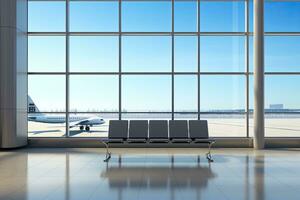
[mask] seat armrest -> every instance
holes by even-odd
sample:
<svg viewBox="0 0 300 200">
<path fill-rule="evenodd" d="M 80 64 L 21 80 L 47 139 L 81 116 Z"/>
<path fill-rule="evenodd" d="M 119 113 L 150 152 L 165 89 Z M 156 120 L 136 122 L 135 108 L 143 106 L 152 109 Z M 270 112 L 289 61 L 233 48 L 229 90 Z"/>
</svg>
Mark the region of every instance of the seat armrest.
<svg viewBox="0 0 300 200">
<path fill-rule="evenodd" d="M 172 138 L 171 141 L 173 143 L 187 143 L 191 142 L 191 139 L 187 138 Z"/>
<path fill-rule="evenodd" d="M 101 140 L 99 141 L 108 142 L 109 140 L 109 138 L 107 137 L 103 137 L 99 139 Z"/>
<path fill-rule="evenodd" d="M 130 143 L 131 143 L 138 142 L 136 143 L 141 142 L 147 142 L 147 139 L 145 138 L 128 138 L 126 141 Z"/>
<path fill-rule="evenodd" d="M 217 142 L 213 139 L 209 138 L 204 138 L 202 139 L 200 138 L 196 138 L 191 140 L 196 143 L 212 143 Z"/>
<path fill-rule="evenodd" d="M 158 142 L 159 144 L 159 142 L 168 143 L 170 140 L 166 138 L 151 138 L 150 137 L 149 142 L 152 143 Z"/>
<path fill-rule="evenodd" d="M 106 142 L 111 143 L 123 143 L 126 141 L 122 138 L 108 138 L 106 141 Z"/>
</svg>

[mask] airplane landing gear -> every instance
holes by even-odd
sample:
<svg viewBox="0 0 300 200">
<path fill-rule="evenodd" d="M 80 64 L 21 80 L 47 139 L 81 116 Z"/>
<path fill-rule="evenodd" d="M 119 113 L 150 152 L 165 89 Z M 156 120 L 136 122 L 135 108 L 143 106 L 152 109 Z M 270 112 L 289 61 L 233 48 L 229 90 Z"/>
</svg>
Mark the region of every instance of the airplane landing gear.
<svg viewBox="0 0 300 200">
<path fill-rule="evenodd" d="M 84 128 L 84 126 L 80 126 L 80 127 L 81 132 Z"/>
<path fill-rule="evenodd" d="M 90 127 L 88 126 L 86 126 L 85 129 L 86 131 L 90 131 Z"/>
</svg>

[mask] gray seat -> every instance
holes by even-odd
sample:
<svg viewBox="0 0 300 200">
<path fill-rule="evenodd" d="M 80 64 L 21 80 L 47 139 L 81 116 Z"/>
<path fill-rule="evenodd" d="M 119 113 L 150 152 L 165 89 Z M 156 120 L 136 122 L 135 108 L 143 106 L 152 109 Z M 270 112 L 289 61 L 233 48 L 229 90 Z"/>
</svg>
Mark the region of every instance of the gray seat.
<svg viewBox="0 0 300 200">
<path fill-rule="evenodd" d="M 189 120 L 189 131 L 190 137 L 193 141 L 197 142 L 198 141 L 204 141 L 209 140 L 208 129 L 207 120 Z"/>
<path fill-rule="evenodd" d="M 149 123 L 149 142 L 154 142 L 152 143 L 159 142 L 169 142 L 168 135 L 168 121 L 166 120 L 150 120 Z"/>
<path fill-rule="evenodd" d="M 127 139 L 128 135 L 128 120 L 110 120 L 109 123 L 108 141 L 109 142 L 123 142 Z"/>
<path fill-rule="evenodd" d="M 102 138 L 101 137 L 100 142 L 105 145 L 106 149 L 106 157 L 104 160 L 104 162 L 108 162 L 111 157 L 111 153 L 109 151 L 109 143 L 122 143 L 127 139 L 128 135 L 128 120 L 111 120 L 110 119 L 109 124 L 108 138 Z"/>
<path fill-rule="evenodd" d="M 146 120 L 130 120 L 129 127 L 129 135 L 127 141 L 130 142 L 146 142 L 148 137 L 148 121 Z"/>
<path fill-rule="evenodd" d="M 209 150 L 207 154 L 206 153 L 207 158 L 210 162 L 214 162 L 213 161 L 210 151 L 211 147 L 215 142 L 215 140 L 210 138 L 209 139 L 208 126 L 207 120 L 190 120 L 189 123 L 189 129 L 190 137 L 194 143 L 207 143 L 209 148 Z"/>
<path fill-rule="evenodd" d="M 214 141 L 214 140 L 209 138 L 208 127 L 208 125 L 207 120 L 190 120 L 189 123 L 189 129 L 190 137 L 194 142 L 203 143 L 208 143 Z"/>
<path fill-rule="evenodd" d="M 170 120 L 169 123 L 169 130 L 170 138 L 171 142 L 175 142 L 173 143 L 180 142 L 189 142 L 191 141 L 188 135 L 188 125 L 187 120 Z"/>
</svg>

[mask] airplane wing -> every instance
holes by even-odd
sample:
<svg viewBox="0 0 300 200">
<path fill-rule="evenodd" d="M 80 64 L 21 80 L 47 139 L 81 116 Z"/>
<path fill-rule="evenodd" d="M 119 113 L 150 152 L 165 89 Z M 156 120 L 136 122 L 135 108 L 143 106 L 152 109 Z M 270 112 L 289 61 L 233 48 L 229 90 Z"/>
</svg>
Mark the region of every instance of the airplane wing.
<svg viewBox="0 0 300 200">
<path fill-rule="evenodd" d="M 85 119 L 77 121 L 71 122 L 69 124 L 70 128 L 72 128 L 79 125 L 86 125 L 86 123 L 89 123 L 92 118 L 88 118 L 90 119 Z"/>
</svg>

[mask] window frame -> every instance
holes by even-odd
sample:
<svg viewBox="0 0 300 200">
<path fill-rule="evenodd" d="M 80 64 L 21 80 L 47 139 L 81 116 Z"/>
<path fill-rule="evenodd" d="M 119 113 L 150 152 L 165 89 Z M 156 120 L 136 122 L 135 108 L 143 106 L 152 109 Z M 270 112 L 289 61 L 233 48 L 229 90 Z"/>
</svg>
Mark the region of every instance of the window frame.
<svg viewBox="0 0 300 200">
<path fill-rule="evenodd" d="M 249 46 L 249 39 L 253 34 L 249 28 L 250 26 L 250 20 L 251 15 L 250 10 L 250 0 L 231 0 L 233 1 L 240 1 L 245 3 L 245 30 L 242 32 L 204 32 L 200 30 L 200 1 L 213 1 L 211 0 L 190 0 L 198 2 L 197 11 L 198 11 L 197 15 L 198 21 L 196 32 L 175 32 L 174 27 L 174 2 L 179 0 L 171 0 L 172 4 L 172 30 L 169 32 L 122 32 L 122 18 L 121 14 L 123 1 L 133 1 L 131 0 L 105 0 L 108 1 L 117 1 L 119 4 L 118 8 L 119 10 L 119 24 L 117 32 L 71 32 L 69 28 L 69 3 L 73 0 L 55 0 L 58 1 L 62 1 L 66 3 L 66 31 L 62 32 L 28 32 L 28 36 L 34 37 L 35 36 L 66 36 L 66 68 L 65 72 L 28 72 L 28 75 L 66 75 L 66 112 L 62 112 L 67 116 L 71 113 L 74 113 L 69 110 L 69 77 L 73 75 L 117 75 L 119 79 L 119 99 L 118 112 L 112 112 L 117 114 L 119 119 L 123 119 L 123 115 L 130 113 L 144 113 L 142 112 L 126 112 L 122 110 L 122 102 L 121 98 L 122 94 L 122 79 L 124 75 L 170 75 L 172 78 L 172 86 L 171 90 L 172 96 L 171 102 L 172 108 L 171 112 L 151 112 L 153 113 L 170 114 L 172 120 L 177 117 L 175 115 L 182 113 L 174 111 L 174 76 L 181 75 L 193 75 L 197 76 L 198 85 L 197 96 L 198 111 L 189 114 L 196 114 L 198 120 L 204 112 L 200 112 L 200 75 L 220 75 L 224 76 L 231 75 L 238 75 L 245 76 L 245 96 L 246 100 L 245 105 L 245 116 L 246 133 L 240 137 L 250 137 L 249 130 L 249 119 L 252 111 L 249 107 L 249 100 L 250 86 L 249 78 L 254 74 L 249 69 L 249 55 L 250 51 Z M 154 35 L 163 36 L 170 36 L 172 39 L 172 70 L 169 72 L 123 72 L 121 60 L 122 56 L 121 52 L 122 48 L 122 37 L 131 35 L 136 36 L 150 36 Z M 70 41 L 69 40 L 71 36 L 108 36 L 106 35 L 119 37 L 119 67 L 117 72 L 71 72 L 70 69 L 69 53 L 70 49 L 69 45 Z M 245 71 L 241 72 L 205 72 L 201 71 L 200 60 L 200 36 L 245 36 Z M 198 50 L 197 57 L 197 71 L 193 72 L 179 72 L 175 71 L 174 62 L 174 38 L 177 36 L 196 36 L 198 39 L 197 44 Z M 295 35 L 300 36 L 300 32 L 266 32 L 265 36 L 293 36 Z M 300 72 L 265 72 L 266 75 L 300 75 Z M 66 133 L 66 137 L 70 137 L 69 132 L 69 122 L 67 119 Z M 31 1 L 52 1 L 50 0 L 28 0 Z M 90 113 L 88 112 L 75 112 L 78 113 Z M 92 0 L 95 1 L 106 1 L 104 0 Z M 274 0 L 268 0 L 268 2 L 272 2 Z M 229 0 L 223 0 L 226 1 L 231 1 Z"/>
</svg>

